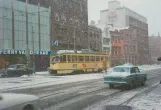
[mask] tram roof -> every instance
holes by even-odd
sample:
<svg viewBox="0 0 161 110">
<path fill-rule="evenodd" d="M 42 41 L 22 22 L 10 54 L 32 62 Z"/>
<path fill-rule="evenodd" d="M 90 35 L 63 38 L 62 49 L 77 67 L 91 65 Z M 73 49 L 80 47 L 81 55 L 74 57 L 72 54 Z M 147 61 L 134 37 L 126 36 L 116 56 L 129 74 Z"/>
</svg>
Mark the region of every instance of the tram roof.
<svg viewBox="0 0 161 110">
<path fill-rule="evenodd" d="M 88 54 L 93 55 L 109 55 L 102 52 L 97 52 L 90 50 L 84 49 L 81 51 L 77 51 L 77 53 L 76 53 L 72 50 L 60 50 L 55 53 L 50 54 L 53 55 L 62 55 L 69 54 L 67 55 L 72 54 L 86 54 L 90 55 Z"/>
</svg>

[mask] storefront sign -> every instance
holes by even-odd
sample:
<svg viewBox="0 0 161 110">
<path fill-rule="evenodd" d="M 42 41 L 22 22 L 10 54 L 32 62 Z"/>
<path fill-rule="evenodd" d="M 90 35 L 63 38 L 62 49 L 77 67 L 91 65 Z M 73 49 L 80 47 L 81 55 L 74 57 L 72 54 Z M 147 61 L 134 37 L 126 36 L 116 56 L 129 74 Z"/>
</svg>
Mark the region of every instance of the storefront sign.
<svg viewBox="0 0 161 110">
<path fill-rule="evenodd" d="M 6 50 L 2 49 L 4 50 L 0 50 L 0 54 L 7 54 L 11 55 L 14 54 L 12 55 L 21 54 L 19 55 L 23 54 L 21 55 L 26 54 L 26 51 L 24 50 Z M 33 53 L 37 55 L 50 55 L 52 53 L 49 51 L 34 51 L 36 52 L 30 51 L 31 56 Z"/>
</svg>

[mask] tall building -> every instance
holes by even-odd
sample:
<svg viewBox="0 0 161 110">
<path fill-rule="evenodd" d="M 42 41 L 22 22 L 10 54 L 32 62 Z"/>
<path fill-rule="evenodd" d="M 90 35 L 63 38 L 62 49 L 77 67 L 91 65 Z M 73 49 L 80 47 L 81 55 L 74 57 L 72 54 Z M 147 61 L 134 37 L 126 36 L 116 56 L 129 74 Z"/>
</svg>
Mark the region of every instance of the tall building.
<svg viewBox="0 0 161 110">
<path fill-rule="evenodd" d="M 109 25 L 113 25 L 114 27 L 121 28 L 128 27 L 132 29 L 136 29 L 137 47 L 137 53 L 136 64 L 148 64 L 149 62 L 149 55 L 148 32 L 148 28 L 147 19 L 143 16 L 139 14 L 124 6 L 121 6 L 121 3 L 115 0 L 116 1 L 110 1 L 108 4 L 109 9 L 103 10 L 100 13 L 100 18 L 99 25 L 107 24 Z"/>
<path fill-rule="evenodd" d="M 160 49 L 161 45 L 161 36 L 159 35 L 157 36 L 150 36 L 149 39 L 149 43 L 150 53 L 151 59 L 151 63 L 156 64 L 157 64 L 157 60 L 160 56 L 161 58 L 161 47 Z"/>
<path fill-rule="evenodd" d="M 88 49 L 94 50 L 97 51 L 102 51 L 102 30 L 99 28 L 95 26 L 95 22 L 94 24 L 91 23 L 88 27 L 88 41 L 89 39 L 88 44 Z"/>
<path fill-rule="evenodd" d="M 88 13 L 87 0 L 27 0 L 32 4 L 40 4 L 40 6 L 44 6 L 47 7 L 51 6 L 51 44 L 52 42 L 53 41 L 58 41 L 59 43 L 58 47 L 54 47 L 51 45 L 51 47 L 52 51 L 64 49 L 74 49 L 74 40 L 75 38 L 76 50 L 87 49 L 88 47 Z M 40 20 L 41 22 L 41 19 Z"/>
<path fill-rule="evenodd" d="M 50 8 L 39 7 L 35 5 L 27 5 L 28 9 L 26 12 L 26 3 L 20 1 L 14 0 L 4 0 L 0 0 L 0 65 L 1 63 L 0 68 L 4 68 L 6 65 L 6 61 L 10 64 L 21 63 L 26 63 L 25 56 L 27 52 L 27 50 L 29 50 L 29 56 L 33 55 L 34 52 L 36 59 L 36 67 L 41 69 L 42 68 L 46 65 L 48 66 L 50 50 L 50 16 Z M 38 9 L 42 10 L 46 10 L 42 13 L 38 14 Z M 39 22 L 38 18 L 39 19 L 40 17 L 41 21 Z M 40 31 L 39 27 L 41 27 Z M 28 45 L 28 49 L 25 48 L 27 48 Z"/>
</svg>

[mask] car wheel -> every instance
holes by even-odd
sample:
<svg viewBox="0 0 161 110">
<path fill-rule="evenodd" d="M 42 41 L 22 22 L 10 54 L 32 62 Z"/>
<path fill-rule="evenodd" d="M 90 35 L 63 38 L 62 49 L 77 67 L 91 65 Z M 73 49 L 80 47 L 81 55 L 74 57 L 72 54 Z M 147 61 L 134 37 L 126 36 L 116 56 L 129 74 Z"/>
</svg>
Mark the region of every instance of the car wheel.
<svg viewBox="0 0 161 110">
<path fill-rule="evenodd" d="M 141 81 L 141 86 L 144 86 L 145 85 L 145 81 L 143 81 L 142 83 Z"/>
<path fill-rule="evenodd" d="M 114 88 L 114 84 L 109 84 L 110 89 Z"/>
<path fill-rule="evenodd" d="M 128 86 L 128 89 L 133 89 L 135 85 L 133 80 Z"/>
<path fill-rule="evenodd" d="M 144 86 L 145 84 L 146 79 L 143 80 L 145 81 L 141 82 L 141 86 Z"/>
<path fill-rule="evenodd" d="M 32 105 L 28 105 L 24 107 L 23 110 L 34 110 L 33 106 Z"/>
</svg>

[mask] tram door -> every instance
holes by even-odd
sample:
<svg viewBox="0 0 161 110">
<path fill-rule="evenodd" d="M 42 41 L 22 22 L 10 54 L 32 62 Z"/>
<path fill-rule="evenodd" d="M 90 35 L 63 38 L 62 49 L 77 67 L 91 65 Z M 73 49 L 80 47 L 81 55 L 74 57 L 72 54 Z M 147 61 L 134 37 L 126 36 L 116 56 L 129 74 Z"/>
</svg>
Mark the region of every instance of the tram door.
<svg viewBox="0 0 161 110">
<path fill-rule="evenodd" d="M 108 60 L 108 58 L 104 56 L 103 59 L 103 68 L 105 72 L 107 72 Z"/>
</svg>

